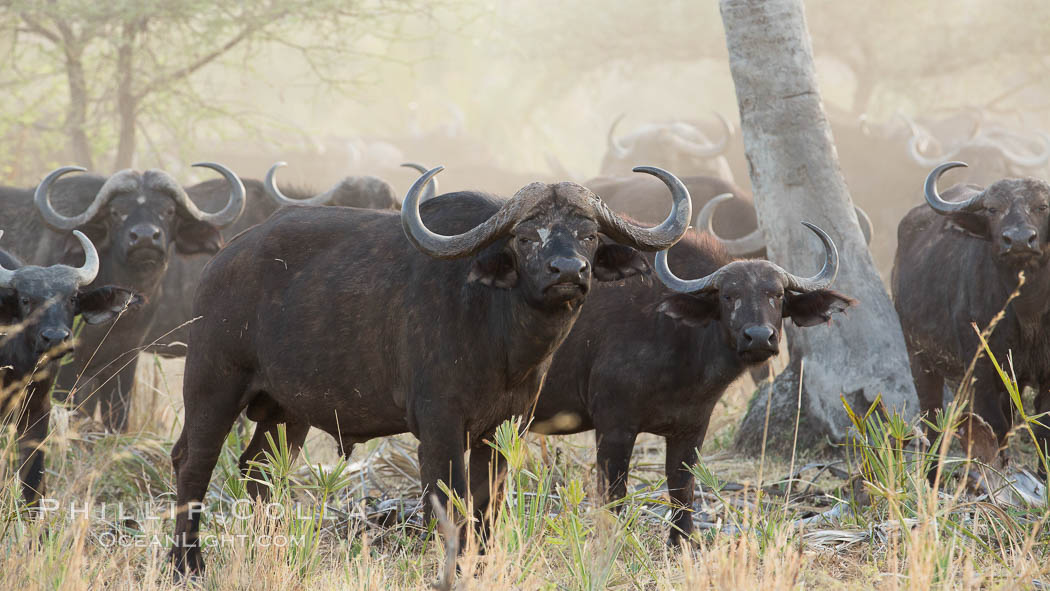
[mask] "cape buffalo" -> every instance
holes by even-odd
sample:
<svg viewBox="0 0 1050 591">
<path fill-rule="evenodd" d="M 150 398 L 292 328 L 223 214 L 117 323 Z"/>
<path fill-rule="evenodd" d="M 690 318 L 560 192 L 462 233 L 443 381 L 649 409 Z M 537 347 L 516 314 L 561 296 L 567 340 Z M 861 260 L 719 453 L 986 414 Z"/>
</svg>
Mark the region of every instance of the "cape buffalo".
<svg viewBox="0 0 1050 591">
<path fill-rule="evenodd" d="M 44 493 L 44 454 L 42 447 L 47 437 L 51 404 L 50 395 L 59 360 L 73 349 L 72 329 L 74 316 L 79 314 L 88 325 L 108 324 L 128 307 L 138 308 L 143 298 L 129 290 L 116 286 L 90 287 L 99 273 L 100 259 L 92 243 L 82 232 L 73 231 L 84 252 L 84 263 L 80 266 L 53 265 L 48 267 L 25 266 L 15 257 L 0 249 L 0 324 L 6 326 L 0 344 L 0 372 L 3 388 L 0 392 L 0 419 L 14 418 L 16 426 L 19 454 L 19 475 L 26 504 L 35 503 Z"/>
<path fill-rule="evenodd" d="M 571 329 L 593 281 L 618 280 L 645 271 L 647 265 L 637 250 L 667 249 L 685 233 L 692 212 L 687 189 L 671 173 L 644 166 L 636 170 L 660 177 L 671 191 L 673 205 L 667 220 L 654 228 L 642 228 L 610 211 L 591 191 L 573 183 L 527 185 L 506 201 L 474 192 L 450 193 L 418 205 L 425 186 L 441 167 L 425 173 L 409 190 L 400 213 L 349 208 L 289 207 L 231 241 L 207 266 L 195 298 L 195 313 L 204 318 L 191 326 L 184 384 L 185 427 L 172 452 L 179 508 L 173 557 L 177 571 L 202 569 L 198 538 L 200 515 L 187 509 L 203 497 L 227 433 L 242 408 L 259 426 L 241 458 L 242 471 L 265 448 L 266 436 L 284 422 L 292 452 L 297 453 L 311 425 L 334 435 L 347 455 L 355 444 L 380 436 L 411 432 L 418 438 L 423 490 L 443 498 L 436 484 L 443 479 L 458 495 L 473 497 L 475 509 L 482 515 L 488 502 L 490 450 L 483 442 L 505 418 L 526 413 L 532 406 L 553 353 Z M 469 484 L 463 454 L 472 448 Z M 602 245 L 599 232 L 615 242 Z"/>
<path fill-rule="evenodd" d="M 723 116 L 716 113 L 722 132 L 721 138 L 717 141 L 711 141 L 700 127 L 684 120 L 667 123 L 652 123 L 641 126 L 629 134 L 620 138 L 616 138 L 616 128 L 623 115 L 613 121 L 607 133 L 607 149 L 601 163 L 600 174 L 606 176 L 628 176 L 634 162 L 648 162 L 682 174 L 714 176 L 731 183 L 734 179 L 725 155 L 734 130 Z"/>
<path fill-rule="evenodd" d="M 152 298 L 156 295 L 174 250 L 180 254 L 215 253 L 224 242 L 218 229 L 235 221 L 244 207 L 244 187 L 234 173 L 215 162 L 195 165 L 212 169 L 225 176 L 228 197 L 219 211 L 210 214 L 198 208 L 175 179 L 162 170 L 123 170 L 108 178 L 87 176 L 61 181 L 59 177 L 73 171 L 83 171 L 78 167 L 62 167 L 48 174 L 33 192 L 5 191 L 0 211 L 11 226 L 14 249 L 28 262 L 80 260 L 81 246 L 64 232 L 78 228 L 91 239 L 98 251 L 101 262 L 96 283 L 124 286 L 148 298 L 142 312 L 119 320 L 113 327 L 85 326 L 80 336 L 81 348 L 85 353 L 63 368 L 57 382 L 60 388 L 74 391 L 75 399 L 90 414 L 100 405 L 104 426 L 118 433 L 127 429 L 129 395 L 133 388 L 138 354 L 155 314 Z M 80 211 L 72 216 L 59 211 Z"/>
<path fill-rule="evenodd" d="M 666 478 L 672 503 L 683 510 L 675 511 L 669 543 L 675 545 L 694 530 L 691 514 L 694 480 L 684 465 L 696 464 L 713 409 L 727 387 L 747 370 L 778 354 L 782 320 L 790 317 L 797 326 L 810 326 L 829 321 L 832 313 L 843 311 L 855 302 L 849 297 L 828 289 L 837 274 L 838 260 L 835 245 L 823 230 L 807 223 L 825 245 L 825 266 L 816 276 L 806 279 L 791 274 L 765 260 L 733 260 L 714 238 L 691 231 L 667 252 L 656 253 L 654 268 L 667 289 L 653 289 L 637 281 L 595 288 L 568 338 L 556 353 L 537 404 L 532 430 L 556 435 L 596 430 L 599 487 L 611 501 L 625 496 L 629 462 L 636 436 L 643 431 L 666 437 Z M 677 274 L 702 277 L 694 280 L 679 280 Z M 677 272 L 671 273 L 666 259 L 671 260 Z"/>
<path fill-rule="evenodd" d="M 281 207 L 287 205 L 332 205 L 378 209 L 399 210 L 400 206 L 389 183 L 372 176 L 347 177 L 319 195 L 304 189 L 286 189 L 287 195 L 276 186 L 276 170 L 287 164 L 280 162 L 272 166 L 264 180 L 242 179 L 246 192 L 245 212 L 232 224 L 222 231 L 223 238 L 228 239 L 253 226 L 260 224 Z M 145 340 L 146 343 L 157 343 L 148 350 L 167 357 L 183 357 L 186 353 L 187 327 L 194 317 L 192 312 L 193 296 L 203 269 L 211 256 L 176 257 L 172 260 L 158 294 L 154 298 L 154 321 Z M 229 189 L 222 180 L 210 180 L 185 188 L 193 201 L 208 209 L 221 207 Z M 415 168 L 419 165 L 407 165 Z"/>
<path fill-rule="evenodd" d="M 1050 411 L 1050 339 L 1045 329 L 1050 307 L 1050 274 L 1047 267 L 1050 250 L 1047 245 L 1050 216 L 1050 184 L 1034 178 L 997 180 L 986 188 L 969 184 L 953 186 L 940 196 L 936 182 L 945 171 L 967 165 L 961 162 L 947 162 L 930 171 L 925 184 L 926 205 L 912 209 L 898 226 L 898 247 L 892 278 L 892 291 L 905 336 L 921 409 L 929 413 L 941 408 L 944 383 L 958 384 L 981 345 L 971 323 L 983 328 L 1000 312 L 1018 286 L 1018 276 L 1022 271 L 1026 279 L 1019 296 L 1008 305 L 988 342 L 997 355 L 1012 354 L 1012 367 L 1021 386 L 1030 385 L 1036 390 L 1036 412 Z M 991 362 L 983 355 L 974 368 L 972 410 L 988 422 L 1002 443 L 1010 428 L 1011 402 Z M 1048 431 L 1040 428 L 1037 433 L 1045 446 Z"/>
</svg>

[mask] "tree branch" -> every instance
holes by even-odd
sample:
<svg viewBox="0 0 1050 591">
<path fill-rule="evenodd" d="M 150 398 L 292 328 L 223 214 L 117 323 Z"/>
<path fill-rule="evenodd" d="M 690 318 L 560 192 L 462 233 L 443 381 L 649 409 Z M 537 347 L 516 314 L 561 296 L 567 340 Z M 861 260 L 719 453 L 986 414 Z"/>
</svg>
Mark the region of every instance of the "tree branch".
<svg viewBox="0 0 1050 591">
<path fill-rule="evenodd" d="M 21 18 L 27 26 L 25 31 L 34 33 L 48 40 L 57 45 L 61 42 L 60 36 L 56 33 L 49 30 L 40 23 L 25 14 L 20 14 Z"/>
<path fill-rule="evenodd" d="M 227 42 L 218 48 L 200 58 L 192 63 L 168 73 L 155 78 L 145 85 L 136 95 L 136 100 L 140 100 L 149 94 L 174 82 L 187 77 L 229 51 L 249 37 L 262 26 L 250 25 L 243 28 L 240 32 Z"/>
</svg>

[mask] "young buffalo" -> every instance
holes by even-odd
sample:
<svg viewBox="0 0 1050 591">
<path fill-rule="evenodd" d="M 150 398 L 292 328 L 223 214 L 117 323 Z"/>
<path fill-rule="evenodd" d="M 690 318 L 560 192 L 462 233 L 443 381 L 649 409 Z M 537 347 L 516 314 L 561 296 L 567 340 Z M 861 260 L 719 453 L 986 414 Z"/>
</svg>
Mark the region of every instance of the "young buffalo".
<svg viewBox="0 0 1050 591">
<path fill-rule="evenodd" d="M 188 507 L 202 499 L 228 431 L 242 409 L 259 425 L 240 462 L 245 473 L 279 423 L 285 423 L 293 454 L 299 450 L 311 425 L 336 437 L 347 455 L 356 444 L 374 437 L 410 432 L 418 437 L 423 490 L 443 498 L 436 483 L 441 480 L 460 496 L 471 495 L 480 514 L 488 503 L 490 450 L 483 442 L 503 420 L 530 410 L 554 353 L 574 324 L 593 282 L 626 278 L 647 268 L 637 250 L 667 249 L 686 232 L 691 210 L 687 189 L 672 174 L 653 168 L 637 169 L 660 178 L 671 190 L 673 205 L 667 220 L 653 228 L 641 228 L 610 211 L 591 191 L 572 183 L 527 185 L 506 201 L 474 192 L 440 195 L 420 208 L 419 200 L 439 167 L 423 175 L 410 189 L 400 213 L 336 207 L 288 207 L 233 240 L 204 269 L 193 312 L 203 318 L 191 326 L 184 386 L 186 425 L 172 452 L 179 507 L 173 556 L 177 572 L 203 569 L 198 540 L 201 515 Z M 469 483 L 463 455 L 472 448 Z M 616 242 L 602 245 L 599 233 Z"/>
<path fill-rule="evenodd" d="M 957 386 L 981 345 L 971 323 L 983 328 L 1001 311 L 1018 285 L 1018 274 L 1024 272 L 1025 283 L 990 336 L 989 345 L 1002 362 L 1008 352 L 1012 352 L 1011 365 L 1021 386 L 1030 385 L 1036 390 L 1036 412 L 1050 411 L 1050 332 L 1046 331 L 1050 310 L 1050 248 L 1047 243 L 1050 220 L 1050 184 L 1034 178 L 998 180 L 986 188 L 969 184 L 956 185 L 939 195 L 936 182 L 945 171 L 967 165 L 953 161 L 937 167 L 928 175 L 925 186 L 926 203 L 911 210 L 898 226 L 898 246 L 892 278 L 893 295 L 906 340 L 921 409 L 931 415 L 942 406 L 945 381 Z M 1011 426 L 1011 401 L 992 363 L 983 355 L 974 367 L 972 408 L 991 426 L 1002 444 Z M 1045 447 L 1050 439 L 1050 430 L 1039 427 L 1036 433 Z"/>
<path fill-rule="evenodd" d="M 59 359 L 73 350 L 72 329 L 74 316 L 80 314 L 88 325 L 96 325 L 110 322 L 127 307 L 138 307 L 144 299 L 127 289 L 111 286 L 88 288 L 99 272 L 99 257 L 91 241 L 81 232 L 73 231 L 85 254 L 85 263 L 79 268 L 60 265 L 46 267 L 26 266 L 10 254 L 0 250 L 0 324 L 6 325 L 6 333 L 0 339 L 0 372 L 3 388 L 0 392 L 0 418 L 13 418 L 16 423 L 19 451 L 19 474 L 26 503 L 35 503 L 43 495 L 44 454 L 41 448 L 47 436 L 50 408 L 50 394 Z"/>
<path fill-rule="evenodd" d="M 625 496 L 629 462 L 637 434 L 645 431 L 666 438 L 666 478 L 672 503 L 683 510 L 675 512 L 669 543 L 674 544 L 693 531 L 691 509 L 695 481 L 685 466 L 695 464 L 714 408 L 728 386 L 748 369 L 778 355 L 782 320 L 786 318 L 803 327 L 830 321 L 831 313 L 843 311 L 855 302 L 849 297 L 828 289 L 837 274 L 838 252 L 828 235 L 812 224 L 802 222 L 821 238 L 825 249 L 825 263 L 818 275 L 805 280 L 766 260 L 732 260 L 717 240 L 691 231 L 668 252 L 656 253 L 655 273 L 669 289 L 653 289 L 638 282 L 596 288 L 569 337 L 556 354 L 537 404 L 533 431 L 562 435 L 595 429 L 600 488 L 611 501 Z M 702 278 L 682 281 L 668 267 L 669 256 L 678 273 Z"/>
</svg>

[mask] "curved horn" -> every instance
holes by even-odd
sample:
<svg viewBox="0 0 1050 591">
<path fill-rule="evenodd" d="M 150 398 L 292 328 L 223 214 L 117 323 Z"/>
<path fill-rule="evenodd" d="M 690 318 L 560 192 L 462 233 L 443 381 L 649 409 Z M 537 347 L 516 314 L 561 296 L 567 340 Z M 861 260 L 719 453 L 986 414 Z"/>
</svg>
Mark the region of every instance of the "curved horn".
<svg viewBox="0 0 1050 591">
<path fill-rule="evenodd" d="M 836 246 L 828 234 L 814 224 L 806 221 L 800 222 L 815 233 L 823 244 L 825 252 L 825 261 L 820 271 L 815 275 L 809 278 L 803 278 L 787 272 L 777 266 L 785 280 L 785 289 L 801 292 L 809 292 L 827 288 L 832 284 L 837 275 L 839 260 Z"/>
<path fill-rule="evenodd" d="M 672 208 L 667 218 L 660 225 L 650 228 L 644 228 L 626 220 L 612 211 L 600 200 L 595 200 L 595 212 L 600 229 L 605 235 L 619 243 L 647 251 L 663 250 L 675 244 L 684 234 L 688 228 L 691 217 L 691 201 L 688 190 L 682 181 L 670 172 L 657 167 L 639 166 L 632 171 L 654 176 L 663 182 L 671 192 L 672 200 Z"/>
<path fill-rule="evenodd" d="M 787 272 L 774 263 L 769 262 L 781 276 L 786 289 L 799 292 L 808 292 L 827 288 L 832 284 L 837 274 L 839 263 L 837 249 L 829 236 L 817 226 L 809 222 L 803 221 L 804 225 L 816 234 L 823 244 L 825 252 L 825 263 L 817 274 L 809 278 L 802 278 Z M 692 280 L 686 280 L 679 278 L 672 273 L 667 264 L 667 251 L 661 251 L 656 254 L 654 268 L 656 275 L 666 286 L 674 291 L 684 293 L 695 293 L 717 289 L 720 277 L 726 269 L 736 263 L 731 263 L 704 277 Z"/>
<path fill-rule="evenodd" d="M 947 162 L 936 167 L 929 173 L 925 181 L 924 192 L 927 203 L 936 212 L 942 214 L 949 214 L 957 212 L 971 211 L 977 208 L 982 193 L 977 193 L 965 201 L 953 202 L 945 201 L 940 195 L 937 188 L 937 183 L 941 175 L 948 170 L 960 167 L 968 167 L 964 162 Z"/>
<path fill-rule="evenodd" d="M 304 206 L 325 205 L 333 199 L 336 191 L 342 183 L 338 183 L 333 187 L 327 191 L 309 198 L 301 199 L 296 199 L 288 197 L 279 190 L 276 183 L 276 170 L 287 165 L 283 160 L 275 163 L 268 171 L 264 179 L 263 185 L 266 193 L 280 206 L 288 206 L 295 205 Z"/>
<path fill-rule="evenodd" d="M 868 214 L 863 209 L 858 206 L 853 206 L 858 220 L 858 225 L 859 225 L 865 240 L 866 244 L 870 245 L 873 232 L 873 224 Z"/>
<path fill-rule="evenodd" d="M 78 267 L 71 267 L 76 274 L 78 286 L 84 286 L 89 284 L 95 280 L 99 271 L 100 263 L 98 254 L 90 239 L 84 233 L 74 229 L 73 234 L 79 241 L 84 251 L 85 256 L 85 260 L 82 266 Z"/>
<path fill-rule="evenodd" d="M 907 125 L 911 134 L 908 143 L 908 148 L 909 156 L 919 165 L 925 167 L 932 167 L 942 162 L 955 156 L 961 150 L 961 145 L 947 154 L 943 153 L 943 149 L 940 149 L 940 143 L 927 132 L 921 131 L 919 125 L 909 117 L 898 111 L 896 115 L 900 117 Z M 922 153 L 921 144 L 925 141 L 934 144 L 938 147 L 940 153 L 932 157 L 924 156 Z"/>
<path fill-rule="evenodd" d="M 1043 132 L 1039 132 L 1038 136 L 1043 144 L 1043 150 L 1041 153 L 1027 157 L 1019 155 L 1011 151 L 1003 145 L 999 146 L 1004 155 L 1016 165 L 1026 168 L 1044 166 L 1050 159 L 1050 136 Z"/>
<path fill-rule="evenodd" d="M 626 113 L 622 113 L 612 121 L 612 122 L 607 133 L 607 149 L 612 152 L 617 158 L 621 158 L 625 157 L 628 151 L 626 147 L 619 143 L 615 136 L 615 131 L 618 125 L 626 115 Z"/>
<path fill-rule="evenodd" d="M 406 236 L 413 245 L 422 252 L 432 257 L 440 259 L 451 259 L 469 256 L 479 251 L 505 233 L 520 218 L 522 202 L 519 198 L 511 198 L 491 217 L 474 228 L 461 234 L 451 236 L 439 235 L 429 230 L 422 221 L 419 210 L 420 201 L 426 187 L 434 176 L 443 170 L 442 165 L 428 171 L 418 178 L 408 191 L 402 205 L 401 215 L 402 225 Z"/>
<path fill-rule="evenodd" d="M 231 190 L 229 199 L 226 205 L 222 210 L 212 213 L 203 212 L 194 204 L 180 184 L 173 183 L 173 191 L 176 202 L 194 219 L 221 227 L 231 224 L 242 214 L 246 203 L 246 192 L 243 184 L 236 174 L 221 164 L 210 162 L 199 162 L 191 166 L 207 168 L 220 173 L 229 183 Z"/>
<path fill-rule="evenodd" d="M 724 193 L 710 200 L 701 210 L 697 217 L 695 227 L 701 231 L 705 231 L 723 243 L 728 253 L 734 257 L 753 256 L 766 248 L 766 243 L 760 227 L 742 237 L 734 239 L 723 238 L 717 235 L 713 227 L 713 217 L 719 205 L 736 197 L 731 193 Z"/>
<path fill-rule="evenodd" d="M 715 117 L 719 120 L 723 129 L 723 134 L 719 141 L 706 144 L 698 143 L 675 135 L 675 142 L 682 148 L 694 156 L 700 158 L 713 158 L 724 154 L 728 148 L 730 140 L 732 136 L 732 127 L 726 119 L 719 112 L 714 112 Z"/>
<path fill-rule="evenodd" d="M 439 186 L 436 177 L 432 177 L 420 199 L 420 203 L 425 202 L 437 196 L 439 190 Z M 421 173 L 426 173 L 428 169 L 417 163 L 410 162 L 406 163 L 402 163 L 401 166 L 413 169 Z"/>
<path fill-rule="evenodd" d="M 707 276 L 691 280 L 683 280 L 670 271 L 667 261 L 667 250 L 663 250 L 656 253 L 654 264 L 654 272 L 663 284 L 673 291 L 684 293 L 699 293 L 716 289 L 720 278 L 726 268 L 733 263 L 722 267 Z"/>
<path fill-rule="evenodd" d="M 10 288 L 15 274 L 15 270 L 6 269 L 0 263 L 0 288 Z M 3 235 L 3 231 L 0 231 L 0 238 Z"/>
<path fill-rule="evenodd" d="M 39 183 L 34 192 L 34 202 L 42 217 L 48 225 L 61 230 L 69 230 L 84 224 L 92 219 L 111 197 L 113 193 L 100 191 L 87 209 L 79 215 L 69 217 L 58 213 L 51 205 L 49 192 L 51 184 L 61 176 L 74 171 L 85 172 L 85 168 L 77 166 L 65 166 L 52 171 Z"/>
</svg>

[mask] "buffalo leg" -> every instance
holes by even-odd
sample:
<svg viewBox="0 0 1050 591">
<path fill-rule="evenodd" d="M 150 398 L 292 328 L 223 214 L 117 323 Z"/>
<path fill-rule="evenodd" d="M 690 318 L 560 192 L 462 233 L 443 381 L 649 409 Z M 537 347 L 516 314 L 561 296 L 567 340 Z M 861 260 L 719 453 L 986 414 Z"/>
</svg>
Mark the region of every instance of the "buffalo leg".
<svg viewBox="0 0 1050 591">
<path fill-rule="evenodd" d="M 1044 454 L 1050 455 L 1050 415 L 1038 418 L 1039 424 L 1035 425 L 1033 429 L 1035 434 L 1037 443 L 1043 450 Z M 1050 393 L 1045 386 L 1039 385 L 1036 389 L 1036 393 L 1034 401 L 1034 409 L 1036 414 L 1040 414 L 1050 412 Z M 1037 467 L 1039 474 L 1045 478 L 1045 470 L 1041 463 Z"/>
<path fill-rule="evenodd" d="M 463 428 L 453 421 L 429 420 L 420 428 L 418 453 L 423 491 L 424 518 L 428 523 L 435 517 L 429 495 L 436 495 L 443 511 L 449 498 L 438 486 L 439 481 L 444 482 L 459 498 L 464 498 L 468 495 L 464 457 L 465 449 Z"/>
<path fill-rule="evenodd" d="M 224 388 L 216 388 L 215 376 L 223 371 L 191 371 L 187 375 L 184 387 L 185 417 L 184 428 L 172 451 L 172 460 L 176 478 L 177 494 L 175 541 L 171 556 L 176 574 L 202 574 L 204 567 L 199 542 L 201 506 L 224 441 L 241 409 L 238 404 L 247 383 L 246 377 L 225 376 Z"/>
<path fill-rule="evenodd" d="M 127 365 L 118 371 L 102 389 L 99 401 L 101 421 L 106 428 L 115 433 L 123 433 L 127 431 L 131 401 L 131 397 L 135 384 L 135 375 L 137 367 L 138 356 L 136 355 Z"/>
<path fill-rule="evenodd" d="M 997 436 L 1000 446 L 1004 445 L 1006 436 L 1011 426 L 1003 407 L 1001 397 L 1005 395 L 1002 391 L 1002 384 L 996 372 L 990 367 L 990 362 L 982 361 L 982 368 L 975 373 L 977 377 L 972 398 L 972 411 L 987 422 Z"/>
<path fill-rule="evenodd" d="M 112 374 L 104 373 L 79 385 L 75 394 L 74 399 L 79 409 L 90 418 L 94 415 L 96 408 L 100 409 L 101 421 L 106 428 L 115 433 L 122 433 L 127 431 L 131 392 L 134 386 L 137 363 L 137 355 L 127 366 Z"/>
<path fill-rule="evenodd" d="M 910 355 L 909 358 L 913 377 L 920 406 L 920 412 L 924 414 L 930 423 L 936 423 L 936 413 L 943 408 L 944 392 L 944 381 L 943 377 L 925 364 L 920 357 Z M 927 478 L 932 486 L 936 477 L 937 461 L 931 461 L 927 473 Z M 932 446 L 935 441 L 937 434 L 931 426 L 927 425 L 924 429 L 925 434 Z M 930 454 L 939 454 L 938 448 L 930 448 Z"/>
<path fill-rule="evenodd" d="M 600 429 L 596 429 L 597 445 L 598 482 L 599 492 L 607 502 L 621 500 L 626 494 L 626 489 L 630 460 L 637 433 L 621 429 Z"/>
<path fill-rule="evenodd" d="M 257 424 L 253 437 L 239 459 L 239 466 L 242 477 L 249 479 L 246 485 L 249 496 L 253 498 L 268 499 L 270 490 L 264 483 L 264 478 L 259 466 L 251 465 L 252 460 L 261 461 L 264 457 L 262 452 L 270 450 L 270 444 L 266 436 L 267 432 L 276 444 L 278 440 L 278 423 L 274 421 L 264 421 Z M 287 422 L 286 427 L 286 433 L 290 456 L 293 461 L 298 455 L 304 443 L 309 430 L 309 425 L 304 422 Z"/>
<path fill-rule="evenodd" d="M 502 455 L 486 445 L 481 445 L 471 449 L 469 468 L 469 477 L 471 496 L 475 516 L 478 526 L 478 533 L 485 539 L 490 523 L 495 517 L 504 487 L 504 480 L 506 472 L 506 462 Z"/>
<path fill-rule="evenodd" d="M 44 465 L 45 455 L 43 449 L 48 433 L 50 411 L 49 388 L 30 386 L 17 425 L 19 456 L 19 473 L 24 499 L 28 506 L 38 501 L 44 495 Z"/>
<path fill-rule="evenodd" d="M 694 498 L 695 478 L 687 468 L 697 463 L 699 459 L 697 451 L 704 439 L 704 433 L 700 432 L 697 436 L 677 438 L 667 438 L 666 445 L 665 470 L 669 497 L 672 507 L 671 526 L 668 542 L 669 547 L 677 547 L 683 540 L 688 540 L 694 530 L 692 505 Z"/>
</svg>

